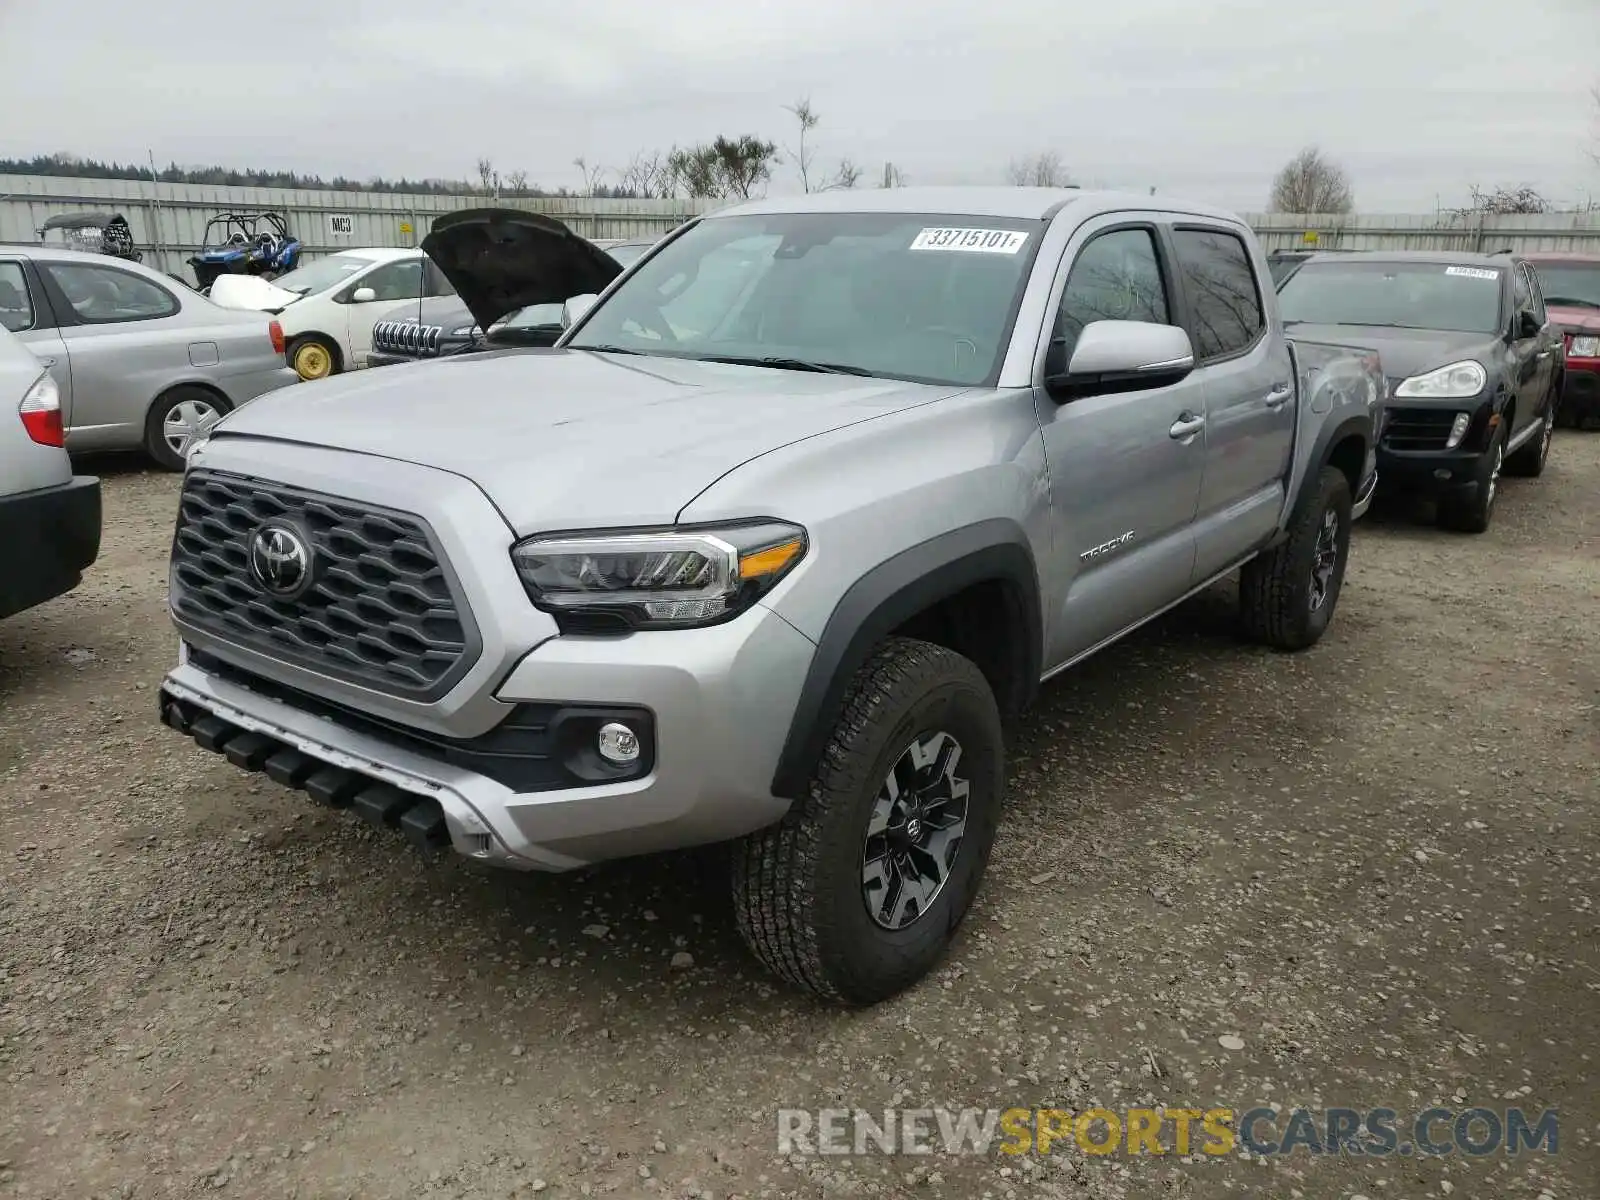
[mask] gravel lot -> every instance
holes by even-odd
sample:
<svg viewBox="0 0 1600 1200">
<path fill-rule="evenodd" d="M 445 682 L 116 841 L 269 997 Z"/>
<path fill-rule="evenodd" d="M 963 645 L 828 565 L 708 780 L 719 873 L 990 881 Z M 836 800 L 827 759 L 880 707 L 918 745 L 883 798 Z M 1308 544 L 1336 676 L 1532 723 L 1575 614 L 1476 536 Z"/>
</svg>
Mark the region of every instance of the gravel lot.
<svg viewBox="0 0 1600 1200">
<path fill-rule="evenodd" d="M 107 524 L 102 560 L 76 594 L 0 624 L 0 1196 L 578 1196 L 981 1196 L 1410 1198 L 1600 1196 L 1600 913 L 1596 907 L 1600 734 L 1600 434 L 1562 433 L 1544 479 L 1508 482 L 1492 532 L 1474 539 L 1380 510 L 1358 530 L 1350 574 L 1330 636 L 1305 656 L 1271 655 L 1233 640 L 1228 590 L 1218 588 L 1051 686 L 1015 740 L 1010 806 L 986 889 L 944 969 L 911 993 L 866 1013 L 829 1011 L 767 982 L 736 941 L 714 852 L 650 860 L 572 877 L 505 876 L 459 861 L 426 866 L 399 841 L 237 771 L 155 723 L 154 690 L 175 649 L 162 601 L 175 479 L 105 462 Z M 1078 1109 L 1103 1105 L 1231 1106 L 1560 1107 L 1560 1154 L 1480 1159 L 1207 1159 L 1092 1157 L 779 1158 L 777 1107 L 1054 1106 Z"/>
</svg>

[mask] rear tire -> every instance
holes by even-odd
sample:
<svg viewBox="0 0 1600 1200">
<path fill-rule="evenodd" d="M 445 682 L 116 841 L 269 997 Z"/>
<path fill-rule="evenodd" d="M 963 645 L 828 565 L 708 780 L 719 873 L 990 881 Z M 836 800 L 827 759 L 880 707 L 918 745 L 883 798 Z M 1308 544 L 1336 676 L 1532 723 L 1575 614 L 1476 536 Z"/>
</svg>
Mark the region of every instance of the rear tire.
<svg viewBox="0 0 1600 1200">
<path fill-rule="evenodd" d="M 1288 535 L 1278 546 L 1245 564 L 1240 577 L 1240 616 L 1246 635 L 1278 650 L 1299 651 L 1317 643 L 1329 624 L 1340 593 L 1348 558 L 1353 503 L 1348 478 L 1335 467 L 1327 466 L 1311 481 L 1291 517 Z"/>
<path fill-rule="evenodd" d="M 1505 474 L 1521 477 L 1535 478 L 1543 474 L 1553 437 L 1554 425 L 1554 404 L 1545 413 L 1539 433 L 1505 459 L 1503 470 Z"/>
<path fill-rule="evenodd" d="M 855 1005 L 872 1004 L 892 996 L 924 977 L 939 961 L 977 892 L 995 838 L 1004 786 L 1004 750 L 998 706 L 985 679 L 974 663 L 944 647 L 906 638 L 890 638 L 879 647 L 857 674 L 805 795 L 778 824 L 744 838 L 734 853 L 732 889 L 738 929 L 753 952 L 772 973 L 825 999 Z"/>
<path fill-rule="evenodd" d="M 196 385 L 179 385 L 162 394 L 147 413 L 144 443 L 147 454 L 162 470 L 182 471 L 189 446 L 198 438 L 208 435 L 212 427 L 232 409 L 231 402 L 219 395 Z"/>
</svg>

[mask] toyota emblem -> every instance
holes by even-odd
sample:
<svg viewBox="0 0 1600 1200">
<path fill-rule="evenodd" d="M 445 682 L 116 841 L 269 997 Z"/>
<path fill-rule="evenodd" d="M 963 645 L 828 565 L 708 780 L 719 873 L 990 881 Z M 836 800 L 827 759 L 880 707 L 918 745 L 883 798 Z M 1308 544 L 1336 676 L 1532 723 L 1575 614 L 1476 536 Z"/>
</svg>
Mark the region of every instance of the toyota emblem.
<svg viewBox="0 0 1600 1200">
<path fill-rule="evenodd" d="M 306 538 L 292 526 L 280 523 L 271 523 L 261 526 L 252 536 L 249 547 L 249 565 L 251 574 L 264 590 L 277 598 L 290 599 L 304 592 L 312 580 L 312 550 Z"/>
</svg>

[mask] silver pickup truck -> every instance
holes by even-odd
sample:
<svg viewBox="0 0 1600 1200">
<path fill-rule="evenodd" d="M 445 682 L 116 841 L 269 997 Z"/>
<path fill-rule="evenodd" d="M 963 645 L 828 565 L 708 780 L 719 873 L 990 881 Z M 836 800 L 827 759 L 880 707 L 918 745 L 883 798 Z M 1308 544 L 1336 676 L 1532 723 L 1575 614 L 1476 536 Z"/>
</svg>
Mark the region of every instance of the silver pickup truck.
<svg viewBox="0 0 1600 1200">
<path fill-rule="evenodd" d="M 182 651 L 161 689 L 162 721 L 236 763 L 435 847 L 501 866 L 552 871 L 690 845 L 734 840 L 732 892 L 738 926 L 761 961 L 785 979 L 842 1003 L 871 1003 L 911 984 L 936 964 L 978 888 L 1003 809 L 1003 716 L 1021 710 L 1045 681 L 1230 572 L 1242 571 L 1242 625 L 1261 642 L 1297 651 L 1323 635 L 1339 598 L 1352 524 L 1374 488 L 1373 426 L 1384 380 L 1375 354 L 1286 340 L 1262 249 L 1232 214 L 1163 198 L 1032 189 L 905 189 L 802 196 L 749 203 L 692 221 L 625 270 L 548 217 L 488 211 L 440 221 L 429 248 L 483 328 L 523 304 L 568 301 L 569 328 L 555 349 L 498 351 L 299 386 L 230 414 L 188 461 L 173 549 L 169 600 Z"/>
</svg>

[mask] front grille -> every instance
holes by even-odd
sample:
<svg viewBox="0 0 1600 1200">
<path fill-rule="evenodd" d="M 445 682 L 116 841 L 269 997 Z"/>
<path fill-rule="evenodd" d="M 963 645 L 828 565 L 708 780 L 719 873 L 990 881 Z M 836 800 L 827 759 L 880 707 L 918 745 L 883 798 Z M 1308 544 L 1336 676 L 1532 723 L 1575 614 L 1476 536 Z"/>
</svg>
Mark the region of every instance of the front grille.
<svg viewBox="0 0 1600 1200">
<path fill-rule="evenodd" d="M 412 357 L 430 357 L 439 355 L 444 329 L 440 326 L 426 326 L 411 322 L 385 321 L 376 324 L 373 329 L 373 345 L 375 350 L 393 355 Z"/>
<path fill-rule="evenodd" d="M 171 604 L 181 621 L 232 644 L 296 666 L 405 699 L 431 701 L 444 694 L 470 667 L 478 649 L 476 630 L 427 525 L 415 516 L 227 473 L 196 470 L 184 482 L 174 543 Z M 269 594 L 252 573 L 249 544 L 266 521 L 279 521 L 300 531 L 311 549 L 311 584 L 294 599 Z"/>
<path fill-rule="evenodd" d="M 1456 414 L 1450 410 L 1430 408 L 1403 408 L 1389 407 L 1385 413 L 1381 444 L 1387 449 L 1397 451 L 1441 451 L 1445 449 Z"/>
</svg>

